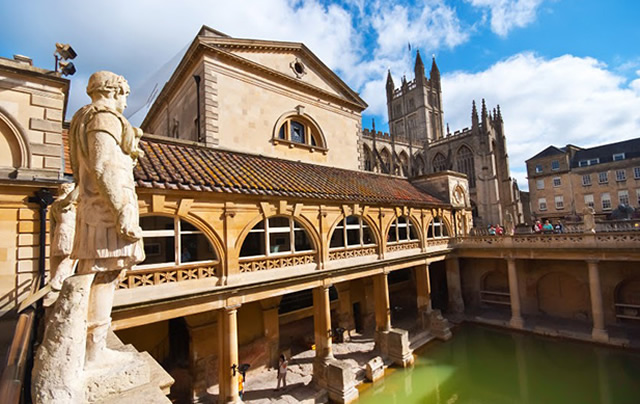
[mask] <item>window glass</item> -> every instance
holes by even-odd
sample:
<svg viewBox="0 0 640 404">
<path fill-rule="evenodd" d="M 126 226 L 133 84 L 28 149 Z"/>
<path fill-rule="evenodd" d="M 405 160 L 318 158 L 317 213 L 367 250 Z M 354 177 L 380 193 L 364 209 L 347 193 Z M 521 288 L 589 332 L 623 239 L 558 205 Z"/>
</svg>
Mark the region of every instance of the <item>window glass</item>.
<svg viewBox="0 0 640 404">
<path fill-rule="evenodd" d="M 285 139 L 285 128 L 286 124 L 285 124 L 280 127 L 280 128 L 278 136 L 281 139 Z"/>
<path fill-rule="evenodd" d="M 559 163 L 559 161 L 557 160 L 553 160 L 551 164 L 552 171 L 553 170 L 558 170 L 560 168 Z"/>
<path fill-rule="evenodd" d="M 553 180 L 553 185 L 554 187 L 558 187 L 561 186 L 561 178 L 559 177 L 554 177 Z"/>
<path fill-rule="evenodd" d="M 626 180 L 626 170 L 616 170 L 616 180 L 618 181 L 622 181 Z"/>
<path fill-rule="evenodd" d="M 608 193 L 604 193 L 601 195 L 601 199 L 602 205 L 603 210 L 611 210 L 612 207 L 611 202 L 610 194 Z"/>
<path fill-rule="evenodd" d="M 536 188 L 539 189 L 544 189 L 544 179 L 540 179 L 536 180 Z"/>
<path fill-rule="evenodd" d="M 245 239 L 241 248 L 240 257 L 268 256 L 285 253 L 289 253 L 313 251 L 313 244 L 305 229 L 291 218 L 285 217 L 273 217 L 268 219 L 265 232 L 265 222 L 261 221 L 251 230 Z"/>
<path fill-rule="evenodd" d="M 448 231 L 445 226 L 442 218 L 438 216 L 433 219 L 430 223 L 427 230 L 427 238 L 436 238 L 447 237 L 449 236 Z"/>
<path fill-rule="evenodd" d="M 543 170 L 542 165 L 538 164 L 535 167 L 535 172 L 537 173 L 541 173 Z"/>
<path fill-rule="evenodd" d="M 161 216 L 141 216 L 139 222 L 142 229 L 146 231 L 157 230 L 174 230 L 174 223 L 175 219 L 171 217 Z"/>
<path fill-rule="evenodd" d="M 290 122 L 291 128 L 291 141 L 294 142 L 301 143 L 305 143 L 305 130 L 304 125 L 296 121 L 292 121 Z"/>
<path fill-rule="evenodd" d="M 564 196 L 555 196 L 555 201 L 556 209 L 562 209 L 564 208 L 563 197 Z"/>
<path fill-rule="evenodd" d="M 302 229 L 295 229 L 294 232 L 294 247 L 296 252 L 312 251 L 313 249 L 311 242 L 305 230 L 301 228 Z"/>
<path fill-rule="evenodd" d="M 269 239 L 270 252 L 275 254 L 285 252 L 289 252 L 291 249 L 290 231 L 282 232 L 271 232 L 270 230 Z"/>
<path fill-rule="evenodd" d="M 146 265 L 166 263 L 175 263 L 175 239 L 173 235 L 166 237 L 144 237 L 145 260 L 140 265 Z"/>
<path fill-rule="evenodd" d="M 245 239 L 242 246 L 240 254 L 241 257 L 265 255 L 265 240 L 264 221 L 261 221 L 251 230 Z"/>
<path fill-rule="evenodd" d="M 363 220 L 363 228 L 362 226 L 363 234 L 363 245 L 366 245 L 375 244 L 375 241 L 370 229 L 369 228 Z"/>
<path fill-rule="evenodd" d="M 615 153 L 617 154 L 613 154 L 613 160 L 616 161 L 624 160 L 625 158 L 625 153 Z"/>
<path fill-rule="evenodd" d="M 590 174 L 584 174 L 582 178 L 582 184 L 585 186 L 591 185 L 591 179 Z"/>
<path fill-rule="evenodd" d="M 634 167 L 634 178 L 636 179 L 640 179 L 640 167 Z"/>
<path fill-rule="evenodd" d="M 212 260 L 216 259 L 214 251 L 206 236 L 200 233 L 201 234 L 181 234 L 181 263 L 187 263 L 192 262 Z"/>
<path fill-rule="evenodd" d="M 584 198 L 585 206 L 591 207 L 595 207 L 593 194 L 586 194 L 588 195 L 584 195 Z"/>
<path fill-rule="evenodd" d="M 539 209 L 540 211 L 544 211 L 548 209 L 547 208 L 546 198 L 539 198 L 538 203 L 539 201 Z"/>
<path fill-rule="evenodd" d="M 627 190 L 620 190 L 622 191 L 618 191 L 619 203 L 621 205 L 628 206 L 629 204 L 629 195 Z"/>
<path fill-rule="evenodd" d="M 340 221 L 335 228 L 332 235 L 330 243 L 330 248 L 335 248 L 342 247 L 345 245 L 344 240 L 344 228 L 343 221 Z"/>
<path fill-rule="evenodd" d="M 601 172 L 598 174 L 599 182 L 600 183 L 607 183 L 608 181 L 608 173 L 606 172 Z"/>
</svg>

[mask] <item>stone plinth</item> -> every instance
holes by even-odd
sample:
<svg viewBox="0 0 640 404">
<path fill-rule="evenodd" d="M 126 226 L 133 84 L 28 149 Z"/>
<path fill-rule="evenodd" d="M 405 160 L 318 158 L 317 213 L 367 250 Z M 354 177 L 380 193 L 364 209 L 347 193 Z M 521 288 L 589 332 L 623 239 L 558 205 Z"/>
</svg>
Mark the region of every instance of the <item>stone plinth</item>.
<svg viewBox="0 0 640 404">
<path fill-rule="evenodd" d="M 432 335 L 433 335 L 437 338 L 445 341 L 450 339 L 452 336 L 449 323 L 447 319 L 442 316 L 440 310 L 433 310 L 429 316 L 429 329 Z"/>
<path fill-rule="evenodd" d="M 383 356 L 385 356 L 398 366 L 406 367 L 411 365 L 414 361 L 412 350 L 410 349 L 409 336 L 408 331 L 400 329 L 391 329 L 388 331 L 376 331 L 375 339 L 376 341 L 376 346 Z"/>
<path fill-rule="evenodd" d="M 333 402 L 340 403 L 351 403 L 357 400 L 359 396 L 358 390 L 356 388 L 355 370 L 350 364 L 334 359 L 329 359 L 326 364 L 327 387 L 329 399 Z"/>
<path fill-rule="evenodd" d="M 383 359 L 379 356 L 378 356 L 367 362 L 365 372 L 367 381 L 374 382 L 380 379 L 384 376 L 384 364 Z"/>
</svg>

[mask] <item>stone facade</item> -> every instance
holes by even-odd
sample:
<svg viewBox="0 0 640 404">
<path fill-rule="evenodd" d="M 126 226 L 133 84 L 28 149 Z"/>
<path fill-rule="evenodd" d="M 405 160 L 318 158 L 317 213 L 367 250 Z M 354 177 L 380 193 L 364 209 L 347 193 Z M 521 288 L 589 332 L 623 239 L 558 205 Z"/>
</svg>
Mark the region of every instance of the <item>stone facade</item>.
<svg viewBox="0 0 640 404">
<path fill-rule="evenodd" d="M 453 170 L 467 175 L 476 227 L 499 223 L 504 224 L 507 211 L 513 217 L 516 224 L 529 222 L 528 206 L 523 205 L 521 193 L 516 182 L 510 176 L 505 133 L 499 106 L 491 112 L 487 110 L 484 99 L 479 116 L 474 101 L 471 114 L 472 126 L 452 133 L 443 131 L 443 113 L 440 74 L 434 58 L 430 72 L 430 78 L 426 79 L 424 66 L 418 51 L 415 66 L 415 80 L 408 82 L 404 76 L 400 87 L 396 89 L 390 72 L 387 79 L 387 100 L 390 134 L 365 129 L 362 136 L 361 149 L 361 168 L 365 170 L 404 176 L 410 178 L 444 170 Z"/>
<path fill-rule="evenodd" d="M 561 148 L 551 146 L 526 161 L 531 199 L 532 212 L 536 217 L 552 219 L 579 218 L 586 207 L 593 207 L 597 216 L 603 218 L 609 215 L 620 205 L 635 208 L 640 207 L 640 138 L 589 148 L 582 148 L 572 145 Z"/>
</svg>

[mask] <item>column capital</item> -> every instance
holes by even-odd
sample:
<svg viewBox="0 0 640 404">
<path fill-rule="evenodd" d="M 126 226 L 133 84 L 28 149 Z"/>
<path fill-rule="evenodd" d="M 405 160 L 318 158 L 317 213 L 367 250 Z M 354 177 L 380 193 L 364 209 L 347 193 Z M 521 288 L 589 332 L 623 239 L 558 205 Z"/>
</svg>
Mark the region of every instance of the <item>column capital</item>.
<svg viewBox="0 0 640 404">
<path fill-rule="evenodd" d="M 223 307 L 224 310 L 228 312 L 237 311 L 241 306 L 240 302 L 235 304 L 228 304 L 224 306 Z"/>
</svg>

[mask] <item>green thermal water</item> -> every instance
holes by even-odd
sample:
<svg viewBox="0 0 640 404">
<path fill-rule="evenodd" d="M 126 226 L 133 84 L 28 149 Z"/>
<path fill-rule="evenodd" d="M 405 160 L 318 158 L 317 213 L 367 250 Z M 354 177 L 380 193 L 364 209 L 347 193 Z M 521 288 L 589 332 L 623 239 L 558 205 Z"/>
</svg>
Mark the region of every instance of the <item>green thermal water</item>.
<svg viewBox="0 0 640 404">
<path fill-rule="evenodd" d="M 413 403 L 432 404 L 498 404 L 502 403 L 561 404 L 636 404 L 640 403 L 640 353 L 632 352 L 517 333 L 470 325 L 459 328 L 449 342 L 433 342 L 418 353 L 414 368 L 394 371 L 382 380 L 364 389 L 360 395 L 359 404 L 409 404 Z"/>
</svg>

